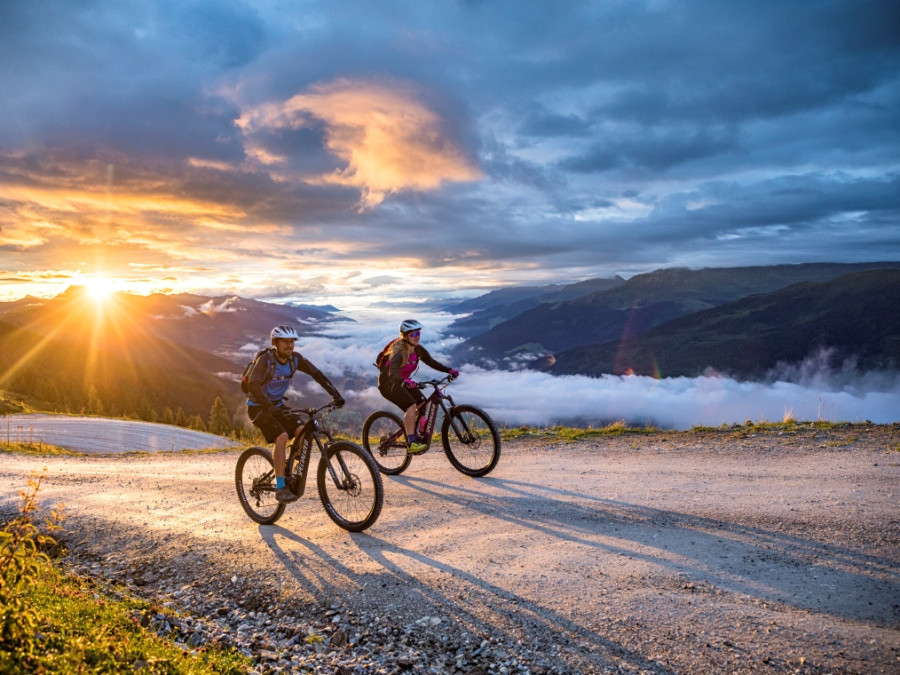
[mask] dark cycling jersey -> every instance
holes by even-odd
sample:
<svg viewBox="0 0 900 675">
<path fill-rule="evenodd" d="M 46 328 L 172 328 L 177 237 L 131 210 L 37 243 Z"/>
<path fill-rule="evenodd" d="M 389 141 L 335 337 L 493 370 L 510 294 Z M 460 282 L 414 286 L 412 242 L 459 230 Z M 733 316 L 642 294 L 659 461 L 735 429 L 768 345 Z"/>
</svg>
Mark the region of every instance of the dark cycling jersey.
<svg viewBox="0 0 900 675">
<path fill-rule="evenodd" d="M 265 408 L 283 405 L 283 399 L 291 383 L 292 371 L 290 362 L 280 363 L 271 353 L 266 353 L 258 359 L 249 376 L 248 382 L 249 396 L 247 402 L 247 406 L 261 406 Z M 295 367 L 293 372 L 300 371 L 309 375 L 334 398 L 340 398 L 339 392 L 323 373 L 318 368 L 299 353 L 295 351 L 290 358 L 294 360 Z M 275 359 L 275 368 L 271 379 L 266 380 L 270 366 L 270 359 Z"/>
</svg>

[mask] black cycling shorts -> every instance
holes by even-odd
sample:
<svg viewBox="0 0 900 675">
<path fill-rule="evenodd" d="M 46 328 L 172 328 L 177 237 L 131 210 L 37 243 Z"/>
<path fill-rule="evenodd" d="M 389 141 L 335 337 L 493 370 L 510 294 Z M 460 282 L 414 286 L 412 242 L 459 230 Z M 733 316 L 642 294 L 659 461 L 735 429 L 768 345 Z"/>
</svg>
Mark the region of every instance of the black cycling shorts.
<svg viewBox="0 0 900 675">
<path fill-rule="evenodd" d="M 379 390 L 383 397 L 400 408 L 405 412 L 410 406 L 419 404 L 425 401 L 425 397 L 419 389 L 410 389 L 401 382 L 391 381 L 386 384 L 379 386 Z"/>
<path fill-rule="evenodd" d="M 300 422 L 295 415 L 290 413 L 283 407 L 277 407 L 267 411 L 258 406 L 252 406 L 248 405 L 247 410 L 252 423 L 261 430 L 267 442 L 272 443 L 283 433 L 287 433 L 289 438 L 293 438 L 300 426 Z"/>
</svg>

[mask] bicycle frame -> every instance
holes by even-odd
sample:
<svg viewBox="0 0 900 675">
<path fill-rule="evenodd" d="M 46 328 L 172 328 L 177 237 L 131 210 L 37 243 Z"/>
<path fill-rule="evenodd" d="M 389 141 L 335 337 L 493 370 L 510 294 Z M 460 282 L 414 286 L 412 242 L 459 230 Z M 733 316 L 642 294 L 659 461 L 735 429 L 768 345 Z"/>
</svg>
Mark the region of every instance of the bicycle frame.
<svg viewBox="0 0 900 675">
<path fill-rule="evenodd" d="M 324 462 L 327 455 L 327 449 L 334 441 L 332 434 L 321 422 L 318 413 L 331 406 L 328 404 L 319 408 L 301 409 L 290 409 L 290 412 L 300 415 L 306 415 L 309 419 L 300 426 L 290 445 L 290 451 L 286 462 L 285 471 L 286 481 L 293 492 L 302 497 L 305 490 L 312 453 L 312 444 L 314 440 Z M 327 462 L 328 471 L 337 488 L 342 490 L 342 484 L 330 461 Z M 338 459 L 345 476 L 348 470 L 339 455 Z M 296 469 L 293 467 L 296 460 Z M 322 437 L 326 439 L 323 444 Z"/>
<path fill-rule="evenodd" d="M 451 426 L 460 438 L 468 437 L 472 432 L 468 429 L 460 430 L 457 425 L 459 420 L 449 414 L 455 406 L 452 396 L 444 391 L 452 380 L 444 378 L 440 380 L 424 381 L 417 384 L 420 389 L 429 385 L 433 387 L 433 391 L 420 406 L 422 406 L 417 414 L 415 424 L 418 431 L 423 415 L 426 420 L 425 428 L 420 433 L 420 439 L 426 446 L 426 450 L 430 448 L 433 439 L 436 423 L 438 410 L 442 410 L 444 414 L 450 421 Z M 385 440 L 390 443 L 403 439 L 406 431 L 401 430 Z"/>
</svg>

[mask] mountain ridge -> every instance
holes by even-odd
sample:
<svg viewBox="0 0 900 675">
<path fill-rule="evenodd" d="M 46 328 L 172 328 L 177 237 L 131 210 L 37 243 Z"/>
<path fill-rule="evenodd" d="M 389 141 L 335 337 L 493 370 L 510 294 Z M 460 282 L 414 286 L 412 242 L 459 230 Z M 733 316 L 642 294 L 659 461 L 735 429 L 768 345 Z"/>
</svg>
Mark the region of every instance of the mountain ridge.
<svg viewBox="0 0 900 675">
<path fill-rule="evenodd" d="M 491 366 L 520 364 L 548 354 L 557 354 L 577 347 L 626 339 L 671 320 L 755 294 L 774 291 L 803 281 L 823 281 L 856 271 L 900 267 L 900 262 L 873 262 L 869 263 L 810 263 L 799 265 L 762 266 L 692 270 L 685 268 L 666 268 L 633 277 L 611 288 L 562 302 L 541 304 L 464 341 L 453 350 L 453 357 L 459 361 Z"/>
<path fill-rule="evenodd" d="M 836 364 L 850 359 L 863 370 L 897 369 L 900 361 L 900 269 L 873 269 L 846 275 L 821 283 L 804 282 L 767 294 L 755 294 L 724 305 L 675 319 L 623 340 L 579 347 L 559 353 L 549 371 L 557 375 L 636 374 L 654 376 L 695 376 L 711 370 L 740 378 L 759 378 L 781 365 L 799 363 L 815 352 L 825 350 Z"/>
</svg>

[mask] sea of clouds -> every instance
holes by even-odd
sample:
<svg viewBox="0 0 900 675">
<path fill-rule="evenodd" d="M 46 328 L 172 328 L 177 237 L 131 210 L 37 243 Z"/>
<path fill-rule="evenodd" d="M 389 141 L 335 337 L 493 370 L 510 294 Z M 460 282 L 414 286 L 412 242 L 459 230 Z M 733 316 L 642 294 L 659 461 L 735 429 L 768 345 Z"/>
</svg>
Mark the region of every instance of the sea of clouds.
<svg viewBox="0 0 900 675">
<path fill-rule="evenodd" d="M 834 369 L 826 353 L 812 354 L 807 361 L 771 373 L 764 382 L 739 381 L 721 376 L 656 378 L 639 376 L 554 376 L 544 372 L 487 370 L 464 366 L 459 379 L 449 390 L 457 403 L 471 403 L 486 409 L 500 424 L 543 426 L 565 423 L 600 426 L 623 420 L 630 425 L 646 425 L 674 429 L 783 420 L 788 417 L 800 421 L 834 421 L 888 423 L 900 421 L 900 373 L 859 372 L 851 362 Z M 390 309 L 364 310 L 345 315 L 354 320 L 331 324 L 317 337 L 303 338 L 299 349 L 330 377 L 342 373 L 361 383 L 355 390 L 342 392 L 356 408 L 371 410 L 391 408 L 376 389 L 377 372 L 372 363 L 381 346 L 397 335 L 398 322 L 413 315 L 425 325 L 421 343 L 439 360 L 453 367 L 447 356 L 451 347 L 460 341 L 449 334 L 448 326 L 458 317 L 443 313 Z M 423 365 L 415 377 L 425 379 L 437 374 Z"/>
</svg>

